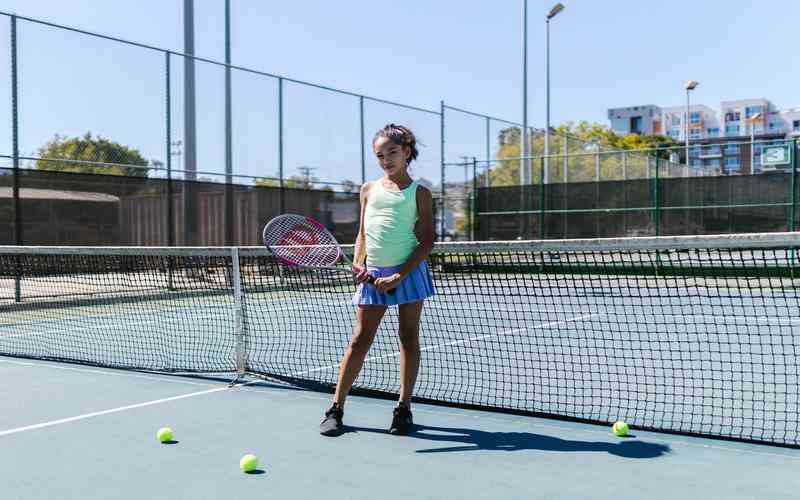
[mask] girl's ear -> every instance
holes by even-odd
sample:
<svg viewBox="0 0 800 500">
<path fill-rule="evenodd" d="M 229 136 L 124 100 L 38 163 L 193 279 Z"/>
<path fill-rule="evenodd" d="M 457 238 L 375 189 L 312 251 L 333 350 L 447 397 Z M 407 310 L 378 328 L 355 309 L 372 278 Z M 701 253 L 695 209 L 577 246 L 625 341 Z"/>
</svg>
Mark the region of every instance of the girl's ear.
<svg viewBox="0 0 800 500">
<path fill-rule="evenodd" d="M 411 148 L 408 146 L 403 146 L 404 158 L 407 164 L 408 164 L 411 158 Z"/>
</svg>

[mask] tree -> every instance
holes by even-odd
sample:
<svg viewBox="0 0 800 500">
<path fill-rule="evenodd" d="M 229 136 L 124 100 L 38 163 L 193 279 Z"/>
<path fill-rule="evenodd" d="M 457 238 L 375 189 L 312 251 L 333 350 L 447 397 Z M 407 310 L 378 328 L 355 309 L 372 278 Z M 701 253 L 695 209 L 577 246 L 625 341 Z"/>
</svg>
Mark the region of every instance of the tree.
<svg viewBox="0 0 800 500">
<path fill-rule="evenodd" d="M 148 162 L 138 151 L 101 137 L 93 137 L 88 131 L 83 137 L 69 138 L 57 135 L 40 149 L 36 163 L 37 169 L 72 172 L 137 177 L 148 177 L 148 171 L 147 167 Z"/>
<path fill-rule="evenodd" d="M 353 181 L 349 179 L 347 179 L 341 182 L 342 191 L 348 193 L 355 193 L 359 191 L 359 186 Z"/>
<path fill-rule="evenodd" d="M 598 176 L 602 180 L 614 180 L 647 177 L 654 164 L 650 160 L 658 156 L 665 159 L 668 155 L 666 150 L 656 152 L 643 150 L 668 147 L 676 144 L 671 138 L 659 135 L 645 135 L 631 134 L 620 136 L 604 125 L 582 121 L 576 124 L 570 122 L 552 129 L 550 137 L 550 155 L 556 155 L 549 160 L 549 181 L 556 183 L 564 182 L 564 166 L 566 158 L 567 182 L 587 182 L 596 180 Z M 492 165 L 490 180 L 492 186 L 519 185 L 521 130 L 516 127 L 502 129 L 498 136 L 498 161 Z M 543 161 L 540 157 L 544 155 L 544 131 L 537 131 L 529 135 L 532 179 L 534 183 L 538 183 L 542 173 Z M 479 186 L 485 185 L 485 173 L 478 177 Z"/>
</svg>

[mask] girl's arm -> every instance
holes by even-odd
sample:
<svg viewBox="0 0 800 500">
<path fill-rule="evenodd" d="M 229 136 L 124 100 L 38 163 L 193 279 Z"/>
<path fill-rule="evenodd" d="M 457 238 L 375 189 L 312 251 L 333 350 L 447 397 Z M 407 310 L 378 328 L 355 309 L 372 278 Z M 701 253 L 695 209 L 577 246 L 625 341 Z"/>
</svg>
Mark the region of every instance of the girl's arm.
<svg viewBox="0 0 800 500">
<path fill-rule="evenodd" d="M 433 214 L 433 200 L 431 192 L 425 187 L 419 186 L 416 193 L 416 198 L 418 210 L 418 220 L 415 226 L 415 231 L 418 241 L 418 245 L 403 265 L 399 272 L 401 277 L 405 277 L 409 273 L 427 258 L 434 247 L 435 233 Z"/>
<path fill-rule="evenodd" d="M 354 265 L 362 268 L 366 268 L 366 249 L 365 236 L 364 217 L 367 200 L 367 195 L 371 186 L 371 182 L 367 182 L 362 185 L 360 192 L 360 209 L 359 228 L 354 246 L 354 256 L 353 261 Z"/>
</svg>

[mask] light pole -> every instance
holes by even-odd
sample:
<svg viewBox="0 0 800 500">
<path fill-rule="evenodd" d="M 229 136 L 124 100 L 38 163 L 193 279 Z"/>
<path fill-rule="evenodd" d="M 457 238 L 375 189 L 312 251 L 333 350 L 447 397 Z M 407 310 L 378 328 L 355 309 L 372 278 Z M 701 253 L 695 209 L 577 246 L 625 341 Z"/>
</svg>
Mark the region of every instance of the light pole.
<svg viewBox="0 0 800 500">
<path fill-rule="evenodd" d="M 762 113 L 758 112 L 751 116 L 748 120 L 750 127 L 750 174 L 755 173 L 754 157 L 755 157 L 754 153 L 755 149 L 754 144 L 754 132 L 755 122 L 761 118 Z"/>
<path fill-rule="evenodd" d="M 527 157 L 529 153 L 528 138 L 528 127 L 527 74 L 527 0 L 523 0 L 522 27 L 523 50 L 523 122 L 521 139 L 522 145 L 521 151 L 523 159 L 520 164 L 520 186 L 527 184 L 529 169 L 529 161 Z"/>
<path fill-rule="evenodd" d="M 550 126 L 550 20 L 564 9 L 563 4 L 557 3 L 549 12 L 546 18 L 546 123 L 544 149 L 544 164 L 543 183 L 546 184 L 549 182 L 549 148 Z"/>
<path fill-rule="evenodd" d="M 685 85 L 686 97 L 685 118 L 684 122 L 685 140 L 685 154 L 686 160 L 687 170 L 690 165 L 689 152 L 689 127 L 690 105 L 690 91 L 694 90 L 699 84 L 699 82 L 693 80 L 689 80 Z"/>
</svg>

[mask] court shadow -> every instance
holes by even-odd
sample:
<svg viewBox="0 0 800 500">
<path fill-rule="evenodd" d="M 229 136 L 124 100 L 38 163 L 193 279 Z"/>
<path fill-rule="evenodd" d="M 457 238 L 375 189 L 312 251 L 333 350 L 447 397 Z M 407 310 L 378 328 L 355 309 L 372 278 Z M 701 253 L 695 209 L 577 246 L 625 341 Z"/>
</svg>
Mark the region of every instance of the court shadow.
<svg viewBox="0 0 800 500">
<path fill-rule="evenodd" d="M 167 445 L 175 445 L 179 443 L 179 441 L 177 440 L 168 440 L 170 441 L 165 441 L 160 444 Z"/>
<path fill-rule="evenodd" d="M 566 452 L 599 452 L 627 458 L 646 459 L 662 457 L 671 451 L 669 446 L 638 440 L 622 440 L 615 442 L 571 440 L 540 434 L 521 432 L 491 432 L 474 429 L 416 425 L 414 431 L 407 437 L 444 445 L 451 443 L 453 445 L 417 450 L 417 453 L 440 453 L 488 450 L 512 452 L 512 451 L 535 450 Z M 388 434 L 384 429 L 352 428 L 352 430 Z"/>
<path fill-rule="evenodd" d="M 250 475 L 261 475 L 266 474 L 266 471 L 262 469 L 255 469 L 252 471 L 245 472 L 245 474 Z"/>
</svg>

